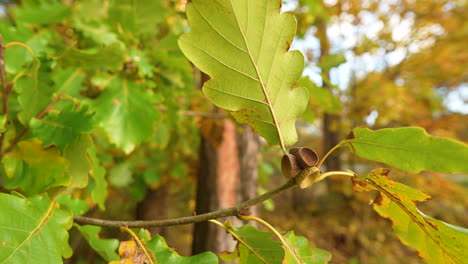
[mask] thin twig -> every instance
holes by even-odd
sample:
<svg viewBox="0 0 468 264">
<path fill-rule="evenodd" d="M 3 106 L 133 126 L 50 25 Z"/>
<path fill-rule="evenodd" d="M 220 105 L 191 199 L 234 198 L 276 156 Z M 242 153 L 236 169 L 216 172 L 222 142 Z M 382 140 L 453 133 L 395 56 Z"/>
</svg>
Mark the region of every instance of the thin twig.
<svg viewBox="0 0 468 264">
<path fill-rule="evenodd" d="M 87 217 L 79 216 L 74 216 L 74 221 L 79 224 L 86 224 L 110 227 L 116 227 L 125 226 L 131 228 L 143 228 L 154 227 L 171 226 L 189 224 L 197 223 L 220 218 L 239 215 L 239 211 L 260 203 L 272 198 L 281 193 L 296 186 L 295 180 L 293 178 L 281 186 L 275 189 L 247 201 L 241 203 L 233 207 L 198 215 L 172 219 L 159 220 L 145 221 L 122 221 L 106 220 Z"/>
<path fill-rule="evenodd" d="M 8 96 L 9 88 L 6 77 L 5 62 L 5 58 L 4 54 L 5 48 L 3 44 L 3 39 L 1 35 L 0 36 L 0 73 L 2 85 L 2 90 L 3 100 L 2 113 L 5 117 L 6 118 L 8 114 Z M 5 132 L 4 132 L 0 134 L 0 157 L 2 154 L 3 146 L 4 142 Z"/>
</svg>

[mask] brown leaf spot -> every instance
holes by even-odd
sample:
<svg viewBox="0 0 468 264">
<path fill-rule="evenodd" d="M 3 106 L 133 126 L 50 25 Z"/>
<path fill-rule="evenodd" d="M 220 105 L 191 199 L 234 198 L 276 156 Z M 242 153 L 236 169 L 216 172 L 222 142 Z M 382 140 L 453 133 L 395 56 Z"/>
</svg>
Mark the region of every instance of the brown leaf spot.
<svg viewBox="0 0 468 264">
<path fill-rule="evenodd" d="M 4 241 L 2 242 L 2 246 L 6 246 L 7 243 Z"/>
<path fill-rule="evenodd" d="M 380 171 L 380 175 L 387 177 L 388 177 L 388 175 L 391 170 L 387 168 L 381 168 Z"/>
<path fill-rule="evenodd" d="M 426 224 L 430 226 L 436 230 L 439 230 L 439 227 L 438 226 L 434 224 L 430 221 L 428 219 L 424 219 L 424 220 L 426 223 Z"/>
<path fill-rule="evenodd" d="M 115 105 L 116 105 L 120 106 L 121 104 L 119 100 L 117 99 L 115 99 L 111 102 Z"/>
</svg>

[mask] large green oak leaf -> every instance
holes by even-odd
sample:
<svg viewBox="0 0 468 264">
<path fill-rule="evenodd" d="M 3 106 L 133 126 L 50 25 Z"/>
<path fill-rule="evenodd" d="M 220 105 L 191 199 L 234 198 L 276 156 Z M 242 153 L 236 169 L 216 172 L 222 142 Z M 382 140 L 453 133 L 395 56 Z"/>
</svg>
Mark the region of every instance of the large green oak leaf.
<svg viewBox="0 0 468 264">
<path fill-rule="evenodd" d="M 400 128 L 389 128 L 373 131 L 366 128 L 355 128 L 343 143 L 359 156 L 372 161 L 382 162 L 405 171 L 417 173 L 423 170 L 427 170 L 445 173 L 468 173 L 468 145 L 452 139 L 442 137 L 432 136 L 426 133 L 425 129 L 418 127 L 404 127 Z"/>
<path fill-rule="evenodd" d="M 429 200 L 431 197 L 425 193 L 389 179 L 388 178 L 389 169 L 380 168 L 374 170 L 369 174 L 353 181 L 355 189 L 359 191 L 371 191 L 376 190 L 380 192 L 373 204 L 373 209 L 382 216 L 391 220 L 393 224 L 393 228 L 394 232 L 404 244 L 412 247 L 416 249 L 421 257 L 429 264 L 461 264 L 468 263 L 468 230 L 463 228 L 454 226 L 428 216 L 419 211 L 415 203 Z"/>
<path fill-rule="evenodd" d="M 127 153 L 131 152 L 137 145 L 147 140 L 153 135 L 155 122 L 161 117 L 153 104 L 158 100 L 152 93 L 146 90 L 140 85 L 132 81 L 124 79 L 116 78 L 110 84 L 98 98 L 93 102 L 93 106 L 96 112 L 96 118 L 107 133 L 112 143 L 123 150 Z"/>
<path fill-rule="evenodd" d="M 44 196 L 37 196 L 27 199 L 4 193 L 0 193 L 0 264 L 34 264 L 57 263 L 63 263 L 62 258 L 67 258 L 71 256 L 72 250 L 68 243 L 68 231 L 72 225 L 72 215 L 68 212 L 59 208 L 57 203 Z"/>
<path fill-rule="evenodd" d="M 236 120 L 241 123 L 246 123 L 250 125 L 271 144 L 275 145 L 279 144 L 284 149 L 285 145 L 291 145 L 297 141 L 297 135 L 295 127 L 295 121 L 305 110 L 308 100 L 308 91 L 304 88 L 292 88 L 302 73 L 304 65 L 303 55 L 298 51 L 288 51 L 293 40 L 296 28 L 296 22 L 292 13 L 280 13 L 281 0 L 221 0 L 217 1 L 205 0 L 193 0 L 188 3 L 186 9 L 191 31 L 181 36 L 178 43 L 184 54 L 201 70 L 212 78 L 203 85 L 203 92 L 216 106 L 230 111 Z"/>
</svg>

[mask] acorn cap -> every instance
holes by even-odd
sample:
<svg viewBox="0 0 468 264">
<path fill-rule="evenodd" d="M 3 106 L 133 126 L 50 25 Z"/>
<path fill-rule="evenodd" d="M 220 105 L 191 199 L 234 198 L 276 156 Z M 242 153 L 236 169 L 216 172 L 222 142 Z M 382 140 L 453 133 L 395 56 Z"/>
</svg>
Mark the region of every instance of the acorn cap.
<svg viewBox="0 0 468 264">
<path fill-rule="evenodd" d="M 285 154 L 287 155 L 283 155 L 281 162 L 281 169 L 284 176 L 288 178 L 292 178 L 296 176 L 300 171 L 301 169 L 295 156 L 291 154 Z"/>
<path fill-rule="evenodd" d="M 298 148 L 297 147 L 295 148 L 291 148 L 289 151 L 290 154 L 294 155 L 297 159 L 298 162 L 302 169 L 303 168 L 312 167 L 318 164 L 319 158 L 316 152 L 311 149 L 306 147 L 302 147 Z"/>
</svg>

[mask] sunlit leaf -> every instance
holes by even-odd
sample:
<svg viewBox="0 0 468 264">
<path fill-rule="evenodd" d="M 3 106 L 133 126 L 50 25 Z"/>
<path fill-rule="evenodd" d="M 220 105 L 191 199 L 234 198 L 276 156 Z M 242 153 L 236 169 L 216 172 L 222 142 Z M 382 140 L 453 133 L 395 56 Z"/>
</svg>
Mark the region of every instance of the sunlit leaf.
<svg viewBox="0 0 468 264">
<path fill-rule="evenodd" d="M 329 262 L 332 257 L 331 253 L 322 249 L 315 248 L 311 246 L 305 237 L 301 236 L 296 236 L 293 231 L 290 231 L 284 236 L 288 242 L 293 248 L 294 254 L 296 257 L 295 259 L 290 251 L 286 251 L 285 261 L 284 263 L 292 264 L 293 263 L 297 263 L 296 258 L 301 261 L 306 264 L 325 264 Z"/>
<path fill-rule="evenodd" d="M 468 172 L 468 145 L 448 138 L 431 136 L 422 128 L 416 127 L 403 127 L 405 128 L 386 129 L 382 129 L 374 131 L 364 128 L 357 128 L 350 134 L 344 144 L 351 149 L 357 155 L 370 160 L 386 163 L 394 167 L 402 169 L 411 172 L 419 172 L 423 170 L 428 170 L 447 173 Z"/>
<path fill-rule="evenodd" d="M 154 124 L 159 118 L 159 114 L 154 106 L 155 98 L 150 92 L 144 90 L 142 86 L 128 80 L 123 80 L 116 78 L 106 89 L 93 104 L 96 112 L 96 118 L 107 133 L 111 141 L 124 151 L 128 153 L 134 149 L 136 145 L 148 140 L 154 131 Z"/>
<path fill-rule="evenodd" d="M 308 91 L 304 88 L 292 88 L 301 75 L 304 65 L 304 59 L 300 51 L 288 51 L 293 40 L 296 26 L 294 16 L 290 13 L 279 13 L 282 0 L 233 1 L 229 0 L 216 1 L 206 0 L 194 0 L 187 4 L 186 9 L 192 32 L 183 35 L 179 40 L 179 45 L 186 56 L 200 69 L 212 78 L 202 86 L 204 93 L 215 105 L 230 111 L 237 121 L 250 124 L 253 128 L 271 144 L 291 145 L 297 141 L 295 121 L 305 110 L 308 99 Z"/>
<path fill-rule="evenodd" d="M 102 227 L 87 225 L 83 226 L 77 225 L 73 225 L 78 229 L 88 242 L 91 247 L 106 261 L 118 260 L 120 258 L 116 252 L 119 246 L 119 241 L 116 239 L 105 239 L 98 237 Z"/>
<path fill-rule="evenodd" d="M 19 151 L 6 154 L 2 161 L 5 167 L 6 174 L 3 178 L 3 183 L 6 188 L 20 188 L 28 195 L 37 194 L 55 186 L 66 186 L 70 184 L 70 176 L 64 173 L 69 165 L 68 161 L 60 155 L 60 151 L 56 148 L 50 148 L 44 149 L 41 142 L 36 139 L 33 140 L 23 141 L 18 144 Z"/>
<path fill-rule="evenodd" d="M 68 244 L 68 234 L 67 230 L 71 228 L 72 222 L 72 216 L 67 212 L 57 207 L 57 203 L 52 201 L 44 196 L 38 196 L 27 199 L 14 196 L 8 194 L 0 193 L 0 263 L 5 264 L 33 264 L 56 263 L 62 263 L 62 257 L 68 258 L 72 255 L 72 250 Z"/>
<path fill-rule="evenodd" d="M 367 191 L 376 190 L 380 192 L 379 196 L 375 200 L 372 207 L 382 216 L 389 219 L 393 222 L 394 233 L 398 236 L 403 243 L 418 250 L 421 257 L 428 263 L 440 264 L 443 263 L 452 263 L 459 264 L 468 263 L 468 230 L 459 227 L 455 227 L 439 220 L 426 216 L 419 211 L 415 203 L 428 200 L 431 197 L 420 191 L 391 180 L 386 177 L 390 170 L 381 168 L 373 170 L 369 175 L 360 178 L 354 181 L 355 188 L 360 191 Z"/>
</svg>

